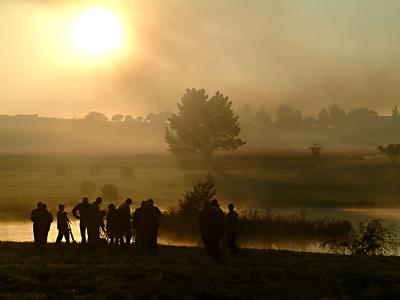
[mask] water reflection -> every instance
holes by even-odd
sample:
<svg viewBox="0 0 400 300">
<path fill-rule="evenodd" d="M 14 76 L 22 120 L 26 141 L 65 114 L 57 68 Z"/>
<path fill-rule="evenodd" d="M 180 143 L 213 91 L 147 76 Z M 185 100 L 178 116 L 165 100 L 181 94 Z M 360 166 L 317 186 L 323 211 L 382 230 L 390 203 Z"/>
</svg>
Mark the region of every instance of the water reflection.
<svg viewBox="0 0 400 300">
<path fill-rule="evenodd" d="M 361 221 L 367 222 L 373 219 L 383 219 L 389 224 L 399 227 L 400 223 L 400 208 L 389 209 L 379 208 L 375 209 L 355 208 L 347 208 L 345 209 L 318 209 L 305 211 L 307 218 L 311 219 L 316 218 L 345 219 L 356 223 Z M 0 222 L 0 241 L 29 242 L 33 241 L 32 226 L 31 222 Z M 288 241 L 284 243 L 279 243 L 267 244 L 253 241 L 255 242 L 242 242 L 240 246 L 250 248 L 263 249 L 267 248 L 269 249 L 286 250 L 312 252 L 326 252 L 326 250 L 320 248 L 319 243 L 305 243 L 301 244 Z M 159 239 L 160 244 L 175 246 L 188 246 L 195 247 L 201 245 L 201 241 L 181 241 L 161 235 Z M 72 221 L 71 228 L 76 241 L 80 242 L 79 221 Z M 55 242 L 57 235 L 56 222 L 53 222 L 49 233 L 48 243 Z M 276 214 L 289 214 L 298 213 L 300 210 L 276 210 Z"/>
<path fill-rule="evenodd" d="M 33 241 L 33 228 L 31 222 L 0 222 L 0 240 L 3 241 L 24 242 L 28 242 Z M 48 242 L 55 242 L 58 233 L 55 222 L 53 222 L 50 229 L 48 238 Z M 71 228 L 74 236 L 77 241 L 80 241 L 79 222 L 71 222 Z"/>
</svg>

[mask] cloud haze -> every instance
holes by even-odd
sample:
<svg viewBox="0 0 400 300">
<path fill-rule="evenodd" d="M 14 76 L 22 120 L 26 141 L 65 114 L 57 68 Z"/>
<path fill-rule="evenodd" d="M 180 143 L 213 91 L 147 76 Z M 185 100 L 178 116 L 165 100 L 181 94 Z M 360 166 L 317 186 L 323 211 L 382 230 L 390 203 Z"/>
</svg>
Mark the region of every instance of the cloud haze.
<svg viewBox="0 0 400 300">
<path fill-rule="evenodd" d="M 314 114 L 323 106 L 335 102 L 346 108 L 365 105 L 386 114 L 400 99 L 399 71 L 400 2 L 393 0 L 345 0 L 331 1 L 309 0 L 262 0 L 242 1 L 221 0 L 191 1 L 177 0 L 137 1 L 104 1 L 105 6 L 115 7 L 124 13 L 127 28 L 135 37 L 130 54 L 117 62 L 98 68 L 81 69 L 78 63 L 62 64 L 64 58 L 56 55 L 63 51 L 55 39 L 53 44 L 46 39 L 51 36 L 61 39 L 63 35 L 52 32 L 60 25 L 58 16 L 66 10 L 66 3 L 45 1 L 1 1 L 0 6 L 0 35 L 6 43 L 0 49 L 0 113 L 35 113 L 68 117 L 84 115 L 89 110 L 99 110 L 111 115 L 116 112 L 139 114 L 160 109 L 174 110 L 175 104 L 186 87 L 200 87 L 212 92 L 218 89 L 229 95 L 236 105 L 265 103 L 267 110 L 274 110 L 277 104 L 288 103 Z"/>
</svg>

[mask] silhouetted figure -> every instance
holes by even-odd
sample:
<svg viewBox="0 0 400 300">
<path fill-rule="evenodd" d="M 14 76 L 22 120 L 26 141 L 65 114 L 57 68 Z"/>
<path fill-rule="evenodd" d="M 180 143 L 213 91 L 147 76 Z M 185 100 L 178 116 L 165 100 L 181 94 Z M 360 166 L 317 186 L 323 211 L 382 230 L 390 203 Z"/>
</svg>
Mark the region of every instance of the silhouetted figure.
<svg viewBox="0 0 400 300">
<path fill-rule="evenodd" d="M 225 226 L 224 213 L 220 208 L 217 200 L 213 199 L 212 201 L 208 203 L 206 202 L 200 212 L 199 219 L 199 224 L 200 234 L 204 244 L 207 254 L 212 256 L 215 260 L 221 257 L 220 247 L 221 239 L 223 235 Z"/>
<path fill-rule="evenodd" d="M 96 243 L 99 241 L 100 237 L 100 229 L 102 225 L 103 221 L 102 219 L 102 215 L 100 211 L 100 204 L 102 203 L 102 199 L 101 197 L 97 197 L 95 201 L 95 202 L 90 205 L 89 215 L 88 232 L 88 239 L 89 243 Z"/>
<path fill-rule="evenodd" d="M 50 230 L 51 224 L 53 221 L 53 217 L 51 213 L 47 210 L 47 205 L 45 204 L 43 204 L 43 214 L 44 230 L 43 235 L 44 233 L 43 240 L 44 244 L 46 244 L 48 239 L 48 234 Z"/>
<path fill-rule="evenodd" d="M 146 252 L 153 253 L 157 252 L 157 240 L 158 234 L 159 224 L 161 217 L 161 213 L 158 207 L 154 206 L 154 202 L 153 199 L 148 199 L 145 204 L 143 212 L 144 226 L 144 245 Z"/>
<path fill-rule="evenodd" d="M 34 243 L 38 245 L 43 244 L 45 227 L 43 218 L 44 212 L 44 207 L 42 202 L 38 202 L 37 204 L 37 208 L 32 211 L 31 214 L 31 220 L 33 223 L 33 229 Z"/>
<path fill-rule="evenodd" d="M 87 241 L 86 234 L 88 230 L 89 223 L 90 209 L 90 205 L 87 197 L 84 197 L 81 203 L 77 204 L 73 209 L 72 212 L 75 218 L 80 220 L 80 224 L 81 242 L 84 243 Z"/>
<path fill-rule="evenodd" d="M 129 245 L 132 237 L 132 233 L 131 214 L 130 207 L 132 203 L 132 199 L 128 198 L 119 208 L 119 223 L 120 227 L 119 232 L 119 236 L 120 244 L 123 245 Z"/>
<path fill-rule="evenodd" d="M 69 238 L 70 234 L 69 229 L 69 220 L 67 216 L 67 213 L 64 211 L 65 207 L 64 205 L 59 205 L 59 209 L 57 213 L 57 224 L 58 234 L 55 244 L 60 244 L 62 240 L 62 238 L 65 238 L 66 243 L 69 244 Z"/>
<path fill-rule="evenodd" d="M 146 201 L 141 201 L 141 206 L 134 211 L 133 218 L 133 227 L 135 231 L 135 245 L 141 248 L 144 246 L 145 225 L 145 221 L 144 216 L 145 211 Z"/>
<path fill-rule="evenodd" d="M 229 211 L 226 217 L 227 232 L 227 239 L 228 245 L 232 254 L 237 254 L 239 249 L 238 248 L 236 242 L 237 233 L 238 221 L 238 216 L 237 212 L 234 211 L 234 205 L 229 203 L 228 208 Z"/>
<path fill-rule="evenodd" d="M 106 229 L 107 235 L 111 244 L 114 245 L 119 241 L 117 241 L 118 235 L 117 237 L 118 231 L 119 223 L 119 217 L 118 210 L 116 209 L 114 204 L 109 204 L 108 207 L 109 210 L 107 215 L 106 224 Z"/>
</svg>

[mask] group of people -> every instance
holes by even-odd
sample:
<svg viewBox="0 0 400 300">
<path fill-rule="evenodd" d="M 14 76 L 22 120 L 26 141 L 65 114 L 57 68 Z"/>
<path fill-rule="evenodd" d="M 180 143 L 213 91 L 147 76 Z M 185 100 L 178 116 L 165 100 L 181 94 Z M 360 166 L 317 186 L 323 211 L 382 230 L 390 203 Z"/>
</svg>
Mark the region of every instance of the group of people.
<svg viewBox="0 0 400 300">
<path fill-rule="evenodd" d="M 128 246 L 133 240 L 136 246 L 153 253 L 157 251 L 157 239 L 161 214 L 159 208 L 155 206 L 152 198 L 142 202 L 141 206 L 135 210 L 132 217 L 131 212 L 132 199 L 129 198 L 117 208 L 114 204 L 108 204 L 108 211 L 101 210 L 102 197 L 97 197 L 93 203 L 89 202 L 88 198 L 84 197 L 81 203 L 77 204 L 72 210 L 73 215 L 79 222 L 82 243 L 96 244 L 105 240 L 112 245 Z M 226 217 L 217 200 L 213 199 L 204 203 L 199 215 L 199 223 L 200 235 L 208 254 L 217 260 L 221 254 L 220 248 L 222 237 L 226 235 L 228 245 L 233 255 L 239 252 L 236 242 L 238 215 L 235 211 L 233 204 L 229 204 Z M 39 202 L 31 214 L 33 225 L 34 242 L 39 245 L 46 244 L 48 235 L 53 218 L 52 214 L 47 209 L 46 204 Z M 70 244 L 70 236 L 75 243 L 70 224 L 64 205 L 60 204 L 58 208 L 57 217 L 57 226 L 58 232 L 56 244 L 61 243 L 63 239 Z"/>
<path fill-rule="evenodd" d="M 216 259 L 220 258 L 221 253 L 220 248 L 222 238 L 226 233 L 226 240 L 232 254 L 237 254 L 239 250 L 237 246 L 236 239 L 237 233 L 238 215 L 234 208 L 234 204 L 229 204 L 228 207 L 229 212 L 227 213 L 226 218 L 222 209 L 220 208 L 217 200 L 214 199 L 209 202 L 205 202 L 199 216 L 199 223 L 200 235 L 208 255 L 209 255 Z"/>
<path fill-rule="evenodd" d="M 133 218 L 131 215 L 131 206 L 133 202 L 131 198 L 126 199 L 126 201 L 117 208 L 114 204 L 108 204 L 108 212 L 100 209 L 102 201 L 102 197 L 97 197 L 93 203 L 89 203 L 88 197 L 84 197 L 81 203 L 77 204 L 72 210 L 73 216 L 79 220 L 79 224 L 81 236 L 81 243 L 85 243 L 96 244 L 104 240 L 113 245 L 129 245 L 132 241 L 132 229 L 136 232 L 134 241 L 136 245 L 150 252 L 155 252 L 157 249 L 157 239 L 161 212 L 154 204 L 153 198 L 142 202 L 141 206 L 134 211 Z M 47 210 L 47 206 L 40 201 L 30 215 L 33 223 L 33 228 L 34 240 L 36 244 L 42 245 L 47 243 L 48 235 L 53 218 L 52 214 Z M 70 236 L 75 242 L 70 225 L 70 221 L 65 210 L 65 206 L 61 204 L 58 208 L 57 217 L 57 226 L 58 232 L 56 244 L 60 244 L 64 238 L 66 243 L 70 243 Z"/>
</svg>

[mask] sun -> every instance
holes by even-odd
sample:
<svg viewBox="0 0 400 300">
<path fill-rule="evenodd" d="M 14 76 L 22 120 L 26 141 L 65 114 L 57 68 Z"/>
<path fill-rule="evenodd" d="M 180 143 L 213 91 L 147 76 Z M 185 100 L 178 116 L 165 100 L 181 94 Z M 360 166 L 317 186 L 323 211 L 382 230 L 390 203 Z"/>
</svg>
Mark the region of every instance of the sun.
<svg viewBox="0 0 400 300">
<path fill-rule="evenodd" d="M 75 47 L 76 47 L 84 53 L 88 55 L 99 56 L 113 53 L 121 48 L 123 37 L 123 32 L 121 23 L 119 19 L 112 11 L 99 7 L 94 7 L 83 11 L 73 23 L 72 28 L 72 41 Z"/>
</svg>

